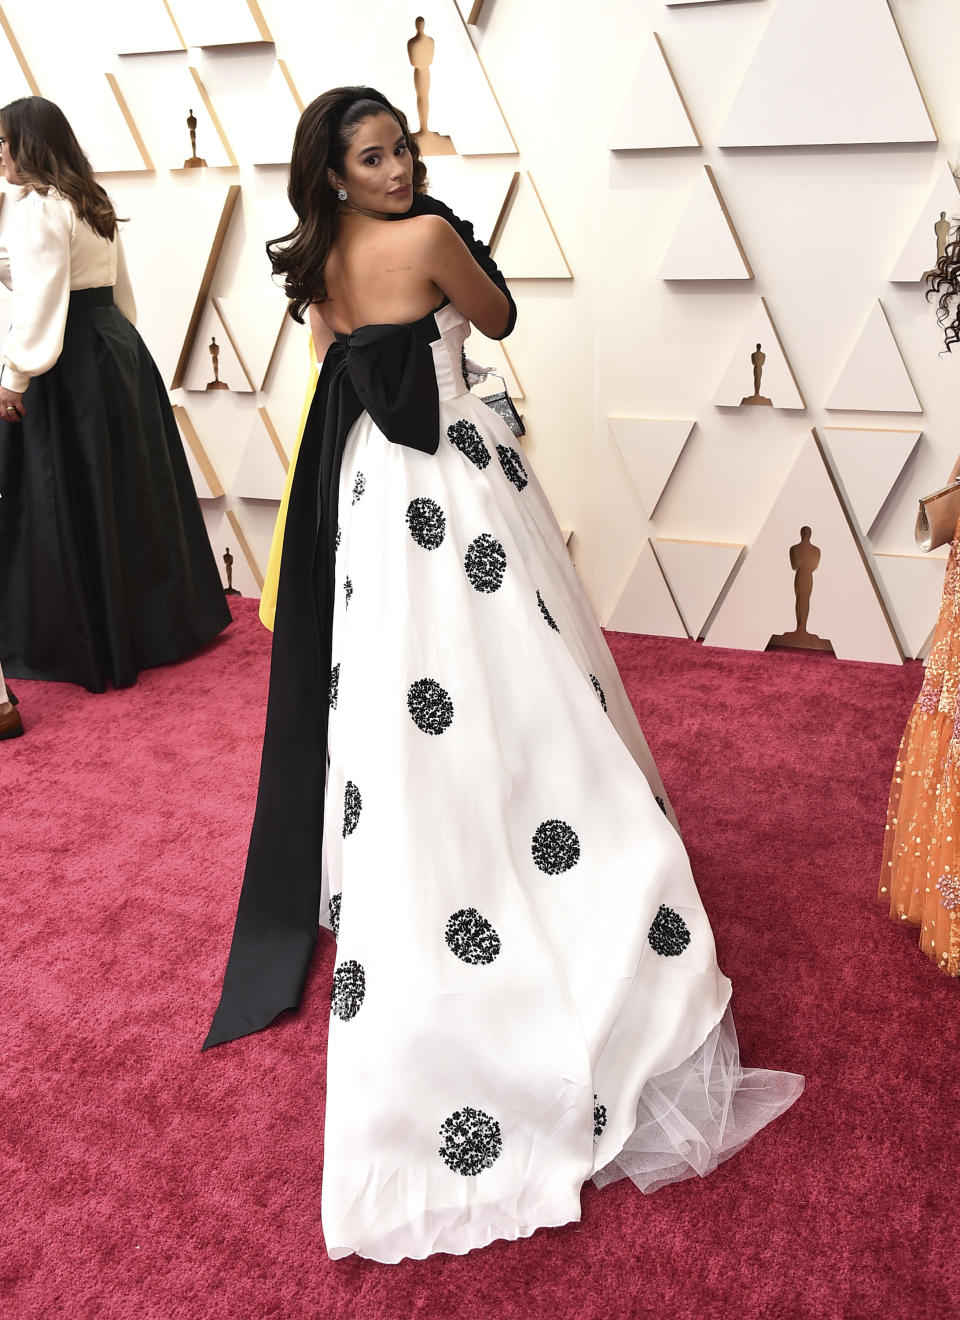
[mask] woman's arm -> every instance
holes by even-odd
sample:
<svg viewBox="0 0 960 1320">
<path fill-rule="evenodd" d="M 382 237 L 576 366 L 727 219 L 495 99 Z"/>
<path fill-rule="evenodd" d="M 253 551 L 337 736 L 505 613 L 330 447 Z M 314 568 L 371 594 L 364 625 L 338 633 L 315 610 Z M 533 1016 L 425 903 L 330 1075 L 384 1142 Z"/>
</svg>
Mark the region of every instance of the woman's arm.
<svg viewBox="0 0 960 1320">
<path fill-rule="evenodd" d="M 491 338 L 500 338 L 506 333 L 511 311 L 510 303 L 504 293 L 479 266 L 462 240 L 448 223 L 440 217 L 424 216 L 417 221 L 423 245 L 422 255 L 424 272 L 463 314 L 484 334 Z"/>
<path fill-rule="evenodd" d="M 0 384 L 10 391 L 21 393 L 26 390 L 32 378 L 49 370 L 58 359 L 62 350 L 70 293 L 70 243 L 75 214 L 71 205 L 54 197 L 31 193 L 16 203 L 15 229 L 10 246 L 13 293 L 12 324 L 3 348 Z"/>
<path fill-rule="evenodd" d="M 322 317 L 318 305 L 314 303 L 309 306 L 308 315 L 317 363 L 321 365 L 327 351 L 334 340 L 334 335 Z"/>
</svg>

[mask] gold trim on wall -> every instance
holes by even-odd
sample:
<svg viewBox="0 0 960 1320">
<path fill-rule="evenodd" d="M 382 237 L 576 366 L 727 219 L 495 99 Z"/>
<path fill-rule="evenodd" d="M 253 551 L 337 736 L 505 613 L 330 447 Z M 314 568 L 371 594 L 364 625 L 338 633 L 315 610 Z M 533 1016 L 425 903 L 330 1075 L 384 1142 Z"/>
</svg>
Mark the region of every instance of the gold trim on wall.
<svg viewBox="0 0 960 1320">
<path fill-rule="evenodd" d="M 183 405 L 175 404 L 172 409 L 181 432 L 214 498 L 222 497 L 226 493 L 187 412 Z"/>
<path fill-rule="evenodd" d="M 155 167 L 145 142 L 134 119 L 114 73 L 107 72 L 105 76 L 143 161 L 146 170 L 154 171 Z"/>
<path fill-rule="evenodd" d="M 40 89 L 12 28 L 2 8 L 0 8 L 0 24 L 23 75 L 33 95 L 37 96 L 41 95 Z"/>
<path fill-rule="evenodd" d="M 217 263 L 222 252 L 230 222 L 240 195 L 240 184 L 233 184 L 228 187 L 220 220 L 213 240 L 208 258 L 170 388 L 175 389 L 181 388 L 206 303 L 209 296 Z"/>
</svg>

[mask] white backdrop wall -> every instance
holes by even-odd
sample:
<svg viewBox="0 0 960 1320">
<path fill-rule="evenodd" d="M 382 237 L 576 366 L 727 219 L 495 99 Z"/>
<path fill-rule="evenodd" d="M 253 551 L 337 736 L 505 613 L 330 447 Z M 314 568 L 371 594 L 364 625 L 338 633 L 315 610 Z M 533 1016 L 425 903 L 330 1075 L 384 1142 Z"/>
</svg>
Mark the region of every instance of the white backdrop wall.
<svg viewBox="0 0 960 1320">
<path fill-rule="evenodd" d="M 550 496 L 600 618 L 637 631 L 700 632 L 706 582 L 718 595 L 733 564 L 733 584 L 707 619 L 706 640 L 750 647 L 793 626 L 793 580 L 786 555 L 803 519 L 822 548 L 809 627 L 830 638 L 841 656 L 892 661 L 922 652 L 936 615 L 940 571 L 918 556 L 911 539 L 916 497 L 942 484 L 960 446 L 954 421 L 960 392 L 960 353 L 947 357 L 919 282 L 890 281 L 935 186 L 954 188 L 944 169 L 960 155 L 960 100 L 955 96 L 960 17 L 953 0 L 892 0 L 902 48 L 886 0 L 843 0 L 857 55 L 845 56 L 835 0 L 731 0 L 680 6 L 653 0 L 606 0 L 588 12 L 571 0 L 487 0 L 469 36 L 453 0 L 362 0 L 306 6 L 295 0 L 99 1 L 92 13 L 60 0 L 7 0 L 2 8 L 20 51 L 0 46 L 6 100 L 32 87 L 62 104 L 128 223 L 126 240 L 144 335 L 171 383 L 229 185 L 241 188 L 209 292 L 222 306 L 247 309 L 247 356 L 254 325 L 283 326 L 263 390 L 245 385 L 209 302 L 185 384 L 209 379 L 208 330 L 214 327 L 231 391 L 173 390 L 225 492 L 203 504 L 218 556 L 230 544 L 238 586 L 253 593 L 266 562 L 276 502 L 250 498 L 250 455 L 236 484 L 249 445 L 270 494 L 276 458 L 262 412 L 290 452 L 310 371 L 305 331 L 283 318 L 283 296 L 270 282 L 262 243 L 286 227 L 285 166 L 298 106 L 334 83 L 371 81 L 415 116 L 412 74 L 404 46 L 420 13 L 436 41 L 430 128 L 452 136 L 461 156 L 433 162 L 436 195 L 494 216 L 514 170 L 523 189 L 503 231 L 521 317 L 507 350 L 522 387 L 528 451 Z M 733 360 L 743 364 L 745 396 L 753 384 L 739 344 L 764 298 L 807 407 L 735 407 L 714 402 Z M 864 411 L 829 410 L 832 392 L 878 299 L 923 411 L 888 411 L 881 343 L 868 341 L 849 368 Z M 684 429 L 639 426 L 634 453 L 618 448 L 608 418 L 695 422 L 659 497 L 649 487 L 650 462 Z M 753 279 L 711 239 L 707 164 L 740 239 Z M 636 149 L 610 150 L 611 132 L 640 68 L 644 136 Z M 669 147 L 672 88 L 651 34 L 657 32 L 702 146 Z M 876 521 L 852 531 L 845 516 L 865 507 L 859 485 L 882 469 L 889 484 Z M 773 33 L 800 5 L 803 18 L 790 40 L 790 67 L 778 67 Z M 187 110 L 194 110 L 205 170 L 170 169 L 188 155 Z M 536 201 L 538 192 L 573 278 L 524 278 L 563 265 Z M 908 56 L 936 131 L 924 133 Z M 777 344 L 767 340 L 764 385 L 776 385 Z M 668 252 L 673 275 L 688 261 L 699 278 L 660 279 Z M 237 549 L 228 510 L 245 533 L 253 565 Z M 846 476 L 837 493 L 824 462 L 837 469 L 842 441 Z M 875 433 L 913 432 L 879 452 Z M 692 256 L 716 261 L 717 278 L 706 278 Z M 698 187 L 704 211 L 686 211 Z M 123 97 L 133 133 L 106 75 Z"/>
</svg>

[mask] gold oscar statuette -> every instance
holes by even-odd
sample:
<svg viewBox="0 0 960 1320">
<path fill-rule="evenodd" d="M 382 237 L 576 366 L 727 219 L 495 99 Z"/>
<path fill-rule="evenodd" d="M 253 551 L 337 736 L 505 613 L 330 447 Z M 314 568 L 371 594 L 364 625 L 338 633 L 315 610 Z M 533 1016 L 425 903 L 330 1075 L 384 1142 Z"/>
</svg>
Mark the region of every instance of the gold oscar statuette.
<svg viewBox="0 0 960 1320">
<path fill-rule="evenodd" d="M 211 356 L 213 369 L 213 380 L 207 383 L 206 390 L 228 390 L 230 386 L 219 378 L 219 353 L 220 349 L 214 336 L 212 336 L 208 350 Z"/>
<path fill-rule="evenodd" d="M 753 395 L 745 397 L 741 400 L 741 406 L 772 406 L 771 399 L 760 394 L 760 384 L 766 356 L 762 351 L 761 344 L 757 343 L 755 352 L 751 356 L 751 361 L 753 372 L 753 381 L 754 391 Z"/>
<path fill-rule="evenodd" d="M 190 137 L 191 149 L 191 156 L 184 161 L 184 168 L 195 168 L 206 167 L 206 160 L 197 156 L 196 151 L 196 131 L 198 122 L 191 107 L 188 114 L 187 123 Z"/>
<path fill-rule="evenodd" d="M 435 41 L 425 33 L 425 20 L 418 16 L 415 20 L 415 35 L 407 41 L 407 53 L 414 70 L 414 83 L 419 121 L 419 128 L 415 136 L 422 155 L 426 156 L 455 155 L 456 149 L 450 137 L 433 132 L 428 128 L 430 73 L 430 67 L 433 62 L 435 50 Z"/>
<path fill-rule="evenodd" d="M 807 625 L 813 588 L 813 575 L 820 563 L 821 551 L 812 541 L 812 530 L 808 525 L 800 528 L 800 541 L 789 549 L 790 566 L 794 571 L 794 587 L 796 628 L 790 632 L 771 636 L 767 649 L 782 647 L 793 647 L 834 653 L 830 641 L 808 631 Z"/>
</svg>

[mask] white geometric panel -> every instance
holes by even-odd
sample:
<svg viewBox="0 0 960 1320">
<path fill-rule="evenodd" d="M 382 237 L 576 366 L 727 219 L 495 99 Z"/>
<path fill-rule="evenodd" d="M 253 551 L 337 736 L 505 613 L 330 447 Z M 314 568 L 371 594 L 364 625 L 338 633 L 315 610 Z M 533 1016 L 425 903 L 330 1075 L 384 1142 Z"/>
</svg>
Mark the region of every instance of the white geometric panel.
<svg viewBox="0 0 960 1320">
<path fill-rule="evenodd" d="M 234 45 L 255 42 L 273 42 L 257 0 L 166 0 L 187 45 L 196 47 Z"/>
<path fill-rule="evenodd" d="M 690 5 L 697 5 L 722 2 L 722 0 L 665 0 L 667 7 L 678 7 Z"/>
<path fill-rule="evenodd" d="M 689 634 L 695 638 L 699 637 L 739 563 L 746 548 L 738 544 L 658 538 L 653 545 L 662 570 Z"/>
<path fill-rule="evenodd" d="M 17 39 L 2 9 L 0 9 L 0 28 L 3 32 L 0 36 L 0 85 L 3 89 L 4 103 L 22 97 L 40 94 L 38 86 Z"/>
<path fill-rule="evenodd" d="M 273 46 L 261 45 L 223 49 L 214 48 L 202 51 L 200 69 L 203 83 L 228 141 L 237 144 L 245 160 L 257 165 L 285 164 L 289 162 L 295 132 L 303 107 L 285 64 L 276 58 Z"/>
<path fill-rule="evenodd" d="M 949 164 L 945 162 L 889 277 L 893 282 L 919 282 L 936 266 L 939 253 L 956 221 L 960 205 L 958 182 Z"/>
<path fill-rule="evenodd" d="M 723 147 L 806 145 L 856 143 L 935 142 L 937 138 L 887 0 L 778 0 L 718 139 Z"/>
<path fill-rule="evenodd" d="M 608 145 L 611 150 L 630 150 L 699 147 L 701 142 L 683 99 L 659 35 L 655 31 L 645 46 L 628 88 L 621 111 L 610 132 Z"/>
<path fill-rule="evenodd" d="M 444 202 L 458 217 L 472 223 L 476 238 L 489 245 L 504 216 L 518 179 L 518 172 L 510 165 L 505 165 L 495 158 L 491 161 L 467 160 L 460 156 L 439 156 L 429 158 L 430 193 Z"/>
<path fill-rule="evenodd" d="M 550 279 L 571 279 L 572 274 L 531 175 L 525 171 L 517 179 L 512 198 L 507 202 L 502 221 L 491 245 L 498 266 L 506 278 Z"/>
<path fill-rule="evenodd" d="M 814 439 L 808 437 L 706 636 L 706 644 L 741 649 L 764 650 L 772 636 L 795 628 L 795 574 L 790 562 L 790 548 L 800 540 L 801 527 L 810 526 L 813 544 L 821 550 L 820 562 L 814 574 L 807 631 L 830 641 L 839 658 L 899 664 L 902 659 L 863 560 Z"/>
<path fill-rule="evenodd" d="M 223 486 L 186 410 L 182 405 L 173 405 L 173 412 L 179 427 L 184 443 L 184 451 L 198 498 L 203 499 L 218 499 L 224 495 Z"/>
<path fill-rule="evenodd" d="M 878 300 L 873 306 L 846 363 L 825 403 L 828 410 L 901 412 L 919 413 L 923 411 L 881 304 Z"/>
<path fill-rule="evenodd" d="M 841 484 L 847 496 L 848 506 L 864 536 L 868 532 L 922 434 L 921 430 L 881 430 L 822 427 L 821 434 L 834 463 Z"/>
<path fill-rule="evenodd" d="M 616 631 L 676 637 L 688 637 L 687 632 L 672 598 L 649 540 L 645 543 L 627 582 L 604 627 Z"/>
<path fill-rule="evenodd" d="M 507 392 L 513 401 L 521 400 L 525 397 L 523 387 L 517 375 L 504 341 L 493 341 L 484 336 L 475 327 L 471 327 L 465 346 L 467 357 L 481 367 L 492 369 L 499 376 L 503 378 Z M 500 391 L 505 386 L 492 374 L 487 380 L 474 387 L 472 391 L 480 397 Z"/>
<path fill-rule="evenodd" d="M 106 29 L 110 34 L 110 40 L 113 51 L 118 54 L 131 54 L 180 51 L 185 50 L 185 43 L 164 0 L 136 0 L 135 4 L 127 0 L 98 0 L 98 9 L 106 20 Z"/>
<path fill-rule="evenodd" d="M 123 56 L 117 63 L 117 80 L 125 101 L 158 169 L 182 170 L 185 161 L 193 155 L 188 119 L 190 111 L 197 122 L 195 130 L 196 155 L 210 167 L 236 165 L 236 158 L 215 112 L 211 113 L 208 93 L 197 70 L 191 67 L 186 51 L 156 54 L 134 54 Z M 203 171 L 197 167 L 187 172 L 202 177 Z"/>
<path fill-rule="evenodd" d="M 766 356 L 761 365 L 760 395 L 770 399 L 772 407 L 783 409 L 804 409 L 806 405 L 765 300 L 761 298 L 739 341 L 737 349 L 713 398 L 714 405 L 731 407 L 740 406 L 744 399 L 754 394 L 754 365 L 752 360 L 758 348 Z"/>
<path fill-rule="evenodd" d="M 906 654 L 913 659 L 925 656 L 938 619 L 945 574 L 944 558 L 927 555 L 905 555 L 880 553 L 875 556 L 876 567 Z"/>
<path fill-rule="evenodd" d="M 705 166 L 698 179 L 658 273 L 659 279 L 672 280 L 751 279 L 753 273 L 718 187 L 711 166 Z"/>
<path fill-rule="evenodd" d="M 285 487 L 288 461 L 266 409 L 260 407 L 254 417 L 241 462 L 231 492 L 236 497 L 280 502 Z"/>
<path fill-rule="evenodd" d="M 212 340 L 216 345 L 216 377 L 229 388 L 215 392 L 225 394 L 229 391 L 236 393 L 251 393 L 253 387 L 235 351 L 225 326 L 218 313 L 212 298 L 204 310 L 200 321 L 191 356 L 183 379 L 182 388 L 191 391 L 205 391 L 215 378 L 214 356 L 211 352 Z"/>
<path fill-rule="evenodd" d="M 273 359 L 287 312 L 287 303 L 279 291 L 274 294 L 253 294 L 214 298 L 213 302 L 252 389 L 262 390 Z"/>
<path fill-rule="evenodd" d="M 234 510 L 229 509 L 218 519 L 208 516 L 204 506 L 205 521 L 222 583 L 226 585 L 226 572 L 223 557 L 228 550 L 233 559 L 232 568 L 232 585 L 241 595 L 258 598 L 263 590 L 263 573 Z"/>
<path fill-rule="evenodd" d="M 655 508 L 694 426 L 695 421 L 636 418 L 607 418 L 610 432 L 630 475 L 646 517 L 652 517 Z"/>
</svg>

